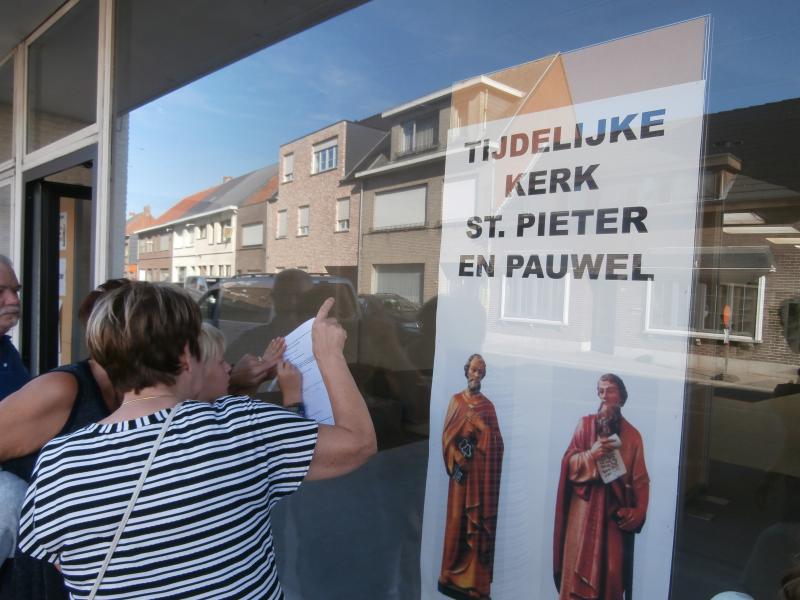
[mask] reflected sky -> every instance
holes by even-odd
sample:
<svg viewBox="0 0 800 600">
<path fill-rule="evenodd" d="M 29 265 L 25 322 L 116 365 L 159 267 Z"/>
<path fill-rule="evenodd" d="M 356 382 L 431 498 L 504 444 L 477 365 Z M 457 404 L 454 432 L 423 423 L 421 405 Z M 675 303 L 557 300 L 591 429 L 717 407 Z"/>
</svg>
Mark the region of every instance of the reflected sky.
<svg viewBox="0 0 800 600">
<path fill-rule="evenodd" d="M 224 176 L 236 176 L 277 161 L 280 145 L 343 119 L 358 120 L 466 78 L 532 60 L 557 51 L 567 51 L 706 14 L 712 15 L 712 39 L 709 81 L 709 112 L 713 112 L 795 97 L 800 89 L 800 12 L 796 0 L 773 0 L 768 5 L 743 0 L 659 2 L 651 0 L 509 1 L 495 4 L 474 0 L 375 0 L 182 88 L 131 113 L 128 183 L 128 211 L 138 211 L 148 203 L 156 216 L 186 195 L 222 182 Z"/>
</svg>

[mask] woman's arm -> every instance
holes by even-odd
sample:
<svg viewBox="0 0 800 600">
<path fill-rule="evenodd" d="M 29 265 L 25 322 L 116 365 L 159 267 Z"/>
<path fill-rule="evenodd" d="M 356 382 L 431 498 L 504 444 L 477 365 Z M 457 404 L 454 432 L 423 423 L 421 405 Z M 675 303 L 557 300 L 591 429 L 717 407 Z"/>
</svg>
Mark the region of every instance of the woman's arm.
<svg viewBox="0 0 800 600">
<path fill-rule="evenodd" d="M 30 454 L 37 451 L 58 434 L 63 428 L 73 407 L 78 390 L 77 380 L 71 374 L 63 372 L 51 372 L 35 378 L 19 390 L 0 401 L 0 462 Z"/>
<path fill-rule="evenodd" d="M 334 301 L 330 298 L 324 302 L 317 315 L 312 328 L 313 351 L 331 402 L 335 425 L 320 425 L 317 443 L 309 471 L 306 478 L 310 480 L 330 478 L 348 473 L 361 465 L 378 450 L 373 424 L 364 400 L 351 375 L 343 353 L 346 332 L 334 320 L 326 317 Z"/>
</svg>

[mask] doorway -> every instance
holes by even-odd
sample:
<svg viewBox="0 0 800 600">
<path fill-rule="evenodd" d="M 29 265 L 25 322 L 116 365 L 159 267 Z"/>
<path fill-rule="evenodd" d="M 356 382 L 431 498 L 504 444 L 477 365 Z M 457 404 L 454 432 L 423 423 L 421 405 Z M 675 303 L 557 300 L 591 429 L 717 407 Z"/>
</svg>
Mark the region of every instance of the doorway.
<svg viewBox="0 0 800 600">
<path fill-rule="evenodd" d="M 59 365 L 78 361 L 88 357 L 85 341 L 85 327 L 78 317 L 78 311 L 82 301 L 92 288 L 92 254 L 91 249 L 92 231 L 93 161 L 89 160 L 78 165 L 27 182 L 24 218 L 24 235 L 22 283 L 23 287 L 22 356 L 33 374 L 43 373 Z"/>
</svg>

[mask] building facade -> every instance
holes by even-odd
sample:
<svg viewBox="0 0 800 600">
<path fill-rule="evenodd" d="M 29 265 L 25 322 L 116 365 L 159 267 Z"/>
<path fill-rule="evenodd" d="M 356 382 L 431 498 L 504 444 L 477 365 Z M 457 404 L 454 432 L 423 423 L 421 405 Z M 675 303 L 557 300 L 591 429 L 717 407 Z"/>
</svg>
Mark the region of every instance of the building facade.
<svg viewBox="0 0 800 600">
<path fill-rule="evenodd" d="M 356 282 L 360 220 L 359 208 L 360 204 L 359 188 L 352 183 L 343 181 L 352 168 L 387 135 L 385 131 L 347 121 L 341 121 L 280 147 L 280 175 L 278 193 L 270 204 L 268 229 L 269 245 L 266 270 L 273 272 L 289 268 L 300 268 L 309 272 L 344 276 Z"/>
</svg>

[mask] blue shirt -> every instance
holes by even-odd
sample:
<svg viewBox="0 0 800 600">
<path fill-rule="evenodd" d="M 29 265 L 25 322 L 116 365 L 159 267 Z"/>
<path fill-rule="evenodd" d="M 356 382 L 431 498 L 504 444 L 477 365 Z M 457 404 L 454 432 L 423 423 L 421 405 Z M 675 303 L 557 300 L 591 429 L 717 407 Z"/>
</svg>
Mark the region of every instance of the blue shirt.
<svg viewBox="0 0 800 600">
<path fill-rule="evenodd" d="M 9 335 L 3 335 L 0 339 L 0 400 L 16 391 L 25 385 L 31 378 L 29 373 L 23 364 L 19 353 L 12 343 Z"/>
</svg>

